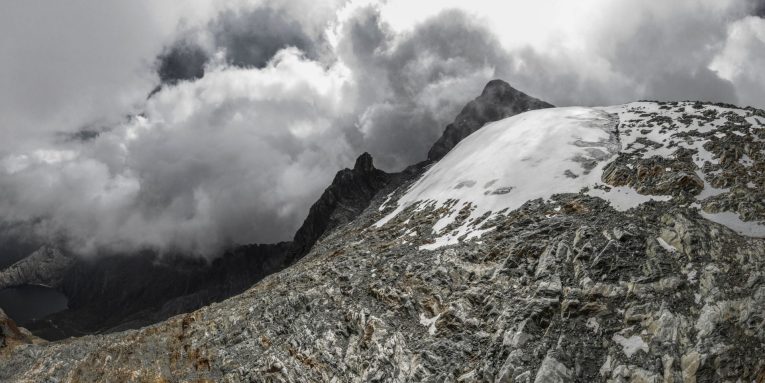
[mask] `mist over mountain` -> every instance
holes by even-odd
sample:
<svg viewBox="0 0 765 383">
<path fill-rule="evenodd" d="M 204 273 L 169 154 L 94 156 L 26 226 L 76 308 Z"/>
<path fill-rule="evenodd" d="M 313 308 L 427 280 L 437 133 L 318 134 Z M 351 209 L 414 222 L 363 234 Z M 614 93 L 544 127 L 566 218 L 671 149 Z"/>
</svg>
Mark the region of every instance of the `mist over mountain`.
<svg viewBox="0 0 765 383">
<path fill-rule="evenodd" d="M 514 2 L 474 1 L 328 0 L 137 1 L 120 5 L 80 0 L 63 3 L 29 2 L 0 4 L 0 235 L 0 382 L 142 382 L 147 381 L 316 382 L 764 382 L 765 220 L 765 4 L 760 0 L 680 0 L 667 3 L 612 0 Z"/>
<path fill-rule="evenodd" d="M 765 111 L 726 104 L 645 101 L 605 107 L 548 107 L 522 112 L 484 125 L 461 140 L 437 162 L 425 161 L 395 175 L 376 170 L 368 153 L 359 157 L 353 169 L 341 170 L 317 203 L 295 238 L 317 238 L 305 255 L 236 296 L 142 329 L 48 343 L 30 334 L 0 312 L 2 331 L 0 378 L 12 381 L 27 379 L 70 379 L 92 381 L 134 381 L 136 376 L 157 380 L 270 381 L 312 380 L 449 381 L 525 381 L 548 382 L 609 381 L 757 381 L 765 372 L 761 307 L 765 302 L 765 210 L 762 205 Z M 485 95 L 502 91 L 516 93 L 525 103 L 538 101 L 494 80 L 466 111 L 493 105 Z"/>
<path fill-rule="evenodd" d="M 239 293 L 264 277 L 287 267 L 307 254 L 318 240 L 336 228 L 353 221 L 362 212 L 381 189 L 416 176 L 434 160 L 429 160 L 413 165 L 399 173 L 387 173 L 376 168 L 371 155 L 365 153 L 357 158 L 353 168 L 341 170 L 310 209 L 307 217 L 290 241 L 273 244 L 251 244 L 229 248 L 211 262 L 181 253 L 165 254 L 147 249 L 139 252 L 102 252 L 96 257 L 82 257 L 63 248 L 48 244 L 30 251 L 28 256 L 0 271 L 0 288 L 24 288 L 28 286 L 45 286 L 56 291 L 51 294 L 50 300 L 68 299 L 66 310 L 59 309 L 31 319 L 25 315 L 16 317 L 19 322 L 37 335 L 50 340 L 97 332 L 110 332 L 157 322 L 179 313 L 186 312 Z M 453 122 L 445 128 L 443 136 L 433 146 L 443 155 L 470 133 L 485 124 L 532 109 L 551 106 L 516 90 L 504 81 L 494 80 L 487 84 L 480 96 L 467 104 Z M 16 313 L 9 298 L 6 309 L 11 316 Z"/>
<path fill-rule="evenodd" d="M 696 99 L 762 106 L 762 23 L 760 2 L 742 1 L 678 1 L 669 6 L 611 1 L 583 8 L 563 1 L 513 7 L 512 13 L 494 3 L 439 5 L 425 3 L 410 10 L 401 3 L 322 2 L 318 5 L 301 1 L 276 2 L 198 3 L 184 7 L 164 2 L 137 2 L 118 10 L 103 6 L 85 11 L 86 1 L 60 7 L 70 17 L 51 18 L 52 11 L 28 3 L 3 10 L 2 36 L 25 35 L 32 50 L 19 50 L 19 44 L 4 43 L 2 114 L 5 120 L 0 147 L 0 214 L 6 226 L 27 225 L 33 242 L 54 243 L 81 254 L 149 249 L 214 257 L 224 248 L 236 244 L 276 242 L 289 239 L 337 169 L 349 166 L 360 152 L 370 152 L 382 170 L 395 171 L 422 160 L 442 129 L 491 78 L 504 78 L 520 89 L 558 106 L 612 104 L 639 99 Z M 67 31 L 51 39 L 55 30 L 18 22 L 26 17 L 50 18 L 35 24 Z M 541 15 L 550 23 L 526 22 Z M 118 13 L 126 22 L 111 23 Z M 126 34 L 134 38 L 113 44 Z"/>
</svg>

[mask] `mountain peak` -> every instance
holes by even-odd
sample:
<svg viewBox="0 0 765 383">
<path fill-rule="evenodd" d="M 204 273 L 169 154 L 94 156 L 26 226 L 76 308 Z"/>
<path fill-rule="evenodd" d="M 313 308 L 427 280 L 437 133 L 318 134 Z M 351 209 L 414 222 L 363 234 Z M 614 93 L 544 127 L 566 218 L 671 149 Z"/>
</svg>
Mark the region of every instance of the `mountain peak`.
<svg viewBox="0 0 765 383">
<path fill-rule="evenodd" d="M 489 122 L 497 121 L 530 110 L 554 107 L 553 105 L 530 96 L 514 88 L 502 80 L 496 79 L 488 82 L 480 96 L 469 102 L 451 124 L 446 127 L 443 134 L 430 149 L 428 155 L 428 161 L 438 161 L 464 138 L 476 131 Z"/>
<path fill-rule="evenodd" d="M 485 97 L 489 96 L 493 94 L 498 94 L 512 92 L 522 93 L 511 86 L 511 85 L 503 80 L 499 79 L 495 79 L 488 82 L 485 86 L 481 94 L 481 97 Z"/>
<path fill-rule="evenodd" d="M 366 208 L 375 194 L 387 184 L 390 178 L 388 174 L 374 167 L 372 156 L 366 152 L 358 156 L 353 169 L 341 169 L 336 175 L 331 184 L 311 207 L 308 215 L 303 224 L 295 234 L 293 242 L 293 258 L 299 258 L 306 254 L 319 239 L 329 230 L 352 220 Z"/>
<path fill-rule="evenodd" d="M 367 173 L 375 170 L 373 163 L 373 157 L 367 152 L 362 153 L 356 160 L 353 170 L 355 172 Z"/>
</svg>

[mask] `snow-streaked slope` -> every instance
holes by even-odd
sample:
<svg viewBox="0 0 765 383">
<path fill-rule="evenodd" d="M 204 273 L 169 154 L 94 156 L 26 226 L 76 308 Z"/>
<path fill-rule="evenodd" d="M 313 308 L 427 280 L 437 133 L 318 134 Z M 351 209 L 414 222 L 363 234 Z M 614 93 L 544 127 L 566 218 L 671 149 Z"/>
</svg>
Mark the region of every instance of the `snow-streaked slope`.
<svg viewBox="0 0 765 383">
<path fill-rule="evenodd" d="M 461 142 L 445 157 L 426 172 L 398 202 L 398 208 L 376 224 L 381 226 L 408 207 L 419 202 L 429 206 L 453 205 L 452 209 L 435 226 L 436 231 L 446 228 L 464 207 L 472 209 L 469 221 L 485 214 L 516 209 L 528 201 L 539 198 L 545 199 L 557 193 L 575 193 L 599 184 L 603 166 L 619 152 L 620 146 L 617 134 L 617 120 L 606 112 L 592 108 L 570 107 L 531 111 L 487 125 Z M 477 236 L 475 225 L 466 224 L 456 230 L 446 230 L 433 247 L 455 243 L 462 235 Z M 648 198 L 635 193 L 627 198 L 619 198 L 620 206 L 627 208 Z"/>
<path fill-rule="evenodd" d="M 700 215 L 706 219 L 723 225 L 740 234 L 745 236 L 757 238 L 765 238 L 765 225 L 755 222 L 747 222 L 742 220 L 737 213 L 728 211 L 716 213 L 708 213 L 701 210 Z"/>
<path fill-rule="evenodd" d="M 465 139 L 440 161 L 431 167 L 397 202 L 397 208 L 375 224 L 380 227 L 409 208 L 440 210 L 439 219 L 434 226 L 437 240 L 424 248 L 436 248 L 479 236 L 490 228 L 479 225 L 493 215 L 507 213 L 534 199 L 547 199 L 557 193 L 584 193 L 605 199 L 617 210 L 626 210 L 651 200 L 672 200 L 672 195 L 647 195 L 630 186 L 606 185 L 603 176 L 603 167 L 622 156 L 640 166 L 640 161 L 647 159 L 675 161 L 678 149 L 690 151 L 693 155 L 686 164 L 704 185 L 694 199 L 703 202 L 729 192 L 731 188 L 714 188 L 709 180 L 721 172 L 710 168 L 720 166 L 719 159 L 708 148 L 711 141 L 724 139 L 728 135 L 747 135 L 735 121 L 741 118 L 754 125 L 761 122 L 751 116 L 751 111 L 706 105 L 702 108 L 691 102 L 664 104 L 649 102 L 638 102 L 618 106 L 595 108 L 573 107 L 531 111 L 487 125 Z M 745 166 L 751 166 L 752 159 L 745 155 L 739 161 Z M 659 170 L 669 175 L 679 170 L 668 167 Z M 738 232 L 748 232 L 737 227 Z"/>
<path fill-rule="evenodd" d="M 555 193 L 576 192 L 599 181 L 603 161 L 612 157 L 619 149 L 614 120 L 605 112 L 587 108 L 556 108 L 529 112 L 487 125 L 458 144 L 449 154 L 431 168 L 399 201 L 399 208 L 387 217 L 392 217 L 412 203 L 419 201 L 430 201 L 443 204 L 450 200 L 474 203 L 483 212 L 517 208 L 529 200 L 548 197 Z"/>
</svg>

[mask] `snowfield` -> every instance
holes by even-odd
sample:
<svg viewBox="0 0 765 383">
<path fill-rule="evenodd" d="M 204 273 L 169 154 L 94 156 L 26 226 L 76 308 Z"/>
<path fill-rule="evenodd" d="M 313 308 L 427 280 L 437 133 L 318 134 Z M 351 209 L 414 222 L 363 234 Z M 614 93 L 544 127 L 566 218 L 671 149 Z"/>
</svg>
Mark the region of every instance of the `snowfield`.
<svg viewBox="0 0 765 383">
<path fill-rule="evenodd" d="M 707 124 L 691 123 L 685 126 L 670 126 L 635 121 L 646 120 L 645 113 L 662 114 L 679 119 L 686 112 L 661 110 L 658 103 L 640 102 L 616 106 L 599 108 L 571 107 L 534 110 L 488 124 L 462 141 L 440 161 L 434 165 L 398 200 L 396 209 L 375 224 L 379 228 L 408 208 L 442 208 L 446 211 L 434 226 L 437 237 L 436 241 L 421 248 L 432 249 L 479 237 L 490 228 L 479 229 L 477 223 L 494 214 L 507 213 L 534 199 L 549 199 L 553 194 L 582 192 L 608 200 L 615 209 L 624 211 L 651 200 L 671 200 L 669 195 L 656 196 L 639 194 L 635 189 L 625 186 L 613 187 L 602 183 L 603 168 L 621 153 L 636 154 L 643 158 L 655 157 L 670 158 L 680 146 L 697 152 L 692 161 L 701 169 L 707 163 L 716 163 L 714 155 L 704 148 L 705 139 L 688 137 L 687 133 L 726 135 L 716 130 L 724 125 L 724 119 Z M 765 231 L 765 226 L 752 222 L 735 221 L 731 212 L 722 219 L 712 219 L 721 224 L 733 222 L 737 232 L 759 234 Z M 696 198 L 700 200 L 729 191 L 712 187 L 701 172 L 697 172 L 705 187 Z M 469 210 L 469 216 L 455 228 L 455 218 Z M 723 108 L 715 108 L 716 113 L 724 113 Z M 692 112 L 691 103 L 687 103 L 686 109 Z M 704 214 L 711 219 L 714 215 Z"/>
</svg>

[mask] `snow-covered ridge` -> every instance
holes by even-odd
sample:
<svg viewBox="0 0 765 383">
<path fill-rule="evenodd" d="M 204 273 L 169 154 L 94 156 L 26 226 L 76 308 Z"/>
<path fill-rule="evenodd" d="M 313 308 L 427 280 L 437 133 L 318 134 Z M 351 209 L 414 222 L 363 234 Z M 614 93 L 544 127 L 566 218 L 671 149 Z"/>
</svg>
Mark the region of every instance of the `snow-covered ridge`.
<svg viewBox="0 0 765 383">
<path fill-rule="evenodd" d="M 474 214 L 480 215 L 487 211 L 519 208 L 524 202 L 537 198 L 546 198 L 555 193 L 576 192 L 599 181 L 603 161 L 609 159 L 619 151 L 619 144 L 616 133 L 616 121 L 605 112 L 589 108 L 556 108 L 528 112 L 486 125 L 460 143 L 446 156 L 425 173 L 398 202 L 399 207 L 377 224 L 382 224 L 413 203 L 420 201 L 434 202 L 440 205 L 452 200 L 475 204 L 478 208 Z"/>
<path fill-rule="evenodd" d="M 761 127 L 765 118 L 759 120 L 744 110 L 705 105 L 701 111 L 698 104 L 640 102 L 610 107 L 595 108 L 573 107 L 536 110 L 488 124 L 465 139 L 440 161 L 434 165 L 399 199 L 397 208 L 376 223 L 379 228 L 410 207 L 441 209 L 445 212 L 434 226 L 438 240 L 427 248 L 435 248 L 479 236 L 482 232 L 476 223 L 487 219 L 491 215 L 509 212 L 534 199 L 549 199 L 553 194 L 582 192 L 608 200 L 616 210 L 627 210 L 650 200 L 669 200 L 673 196 L 664 192 L 651 195 L 642 188 L 640 193 L 626 181 L 624 185 L 607 185 L 603 179 L 604 167 L 617 159 L 641 161 L 645 159 L 675 161 L 680 149 L 693 154 L 680 175 L 703 186 L 695 198 L 699 201 L 715 198 L 730 189 L 713 187 L 709 180 L 714 178 L 716 170 L 709 170 L 720 165 L 716 155 L 706 148 L 711 140 L 720 140 L 730 134 L 741 136 L 750 133 L 739 129 L 746 125 Z M 753 160 L 744 154 L 740 159 L 742 166 L 751 166 Z M 672 175 L 679 170 L 668 167 L 659 171 Z M 456 229 L 454 223 L 458 215 L 463 215 Z M 756 232 L 750 223 L 744 232 Z M 627 173 L 634 166 L 627 162 Z M 738 126 L 729 121 L 742 122 Z"/>
</svg>

